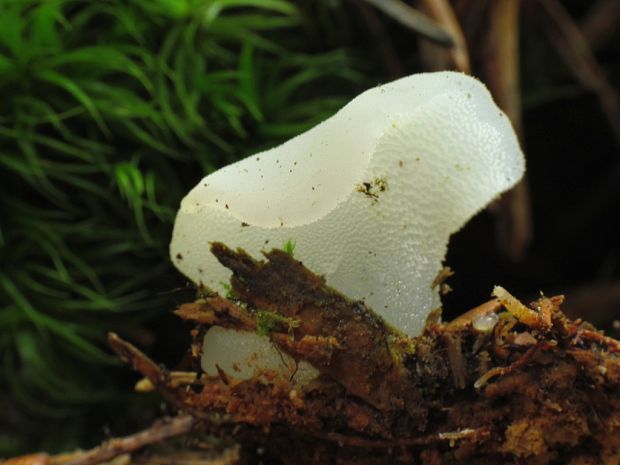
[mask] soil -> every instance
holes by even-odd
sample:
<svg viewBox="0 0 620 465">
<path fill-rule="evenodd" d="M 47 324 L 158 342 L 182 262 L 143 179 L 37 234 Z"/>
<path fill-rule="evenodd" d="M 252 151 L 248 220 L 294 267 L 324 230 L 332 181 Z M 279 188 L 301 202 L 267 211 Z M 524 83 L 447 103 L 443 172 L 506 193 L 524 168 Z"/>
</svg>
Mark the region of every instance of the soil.
<svg viewBox="0 0 620 465">
<path fill-rule="evenodd" d="M 233 272 L 231 299 L 206 291 L 200 300 L 180 306 L 176 315 L 195 324 L 192 352 L 197 373 L 187 385 L 129 344 L 113 336 L 112 345 L 123 358 L 133 364 L 172 405 L 195 418 L 194 436 L 216 438 L 224 444 L 241 443 L 239 463 L 326 464 L 447 464 L 620 465 L 620 344 L 581 320 L 570 320 L 561 312 L 562 297 L 542 298 L 526 306 L 499 287 L 496 298 L 447 323 L 429 322 L 421 336 L 410 339 L 387 325 L 361 302 L 346 298 L 285 252 L 277 250 L 265 253 L 265 261 L 256 260 L 240 250 L 233 251 L 221 244 L 213 244 L 213 254 Z M 276 346 L 296 359 L 309 361 L 322 374 L 317 380 L 301 388 L 276 373 L 265 372 L 245 381 L 234 379 L 234 374 L 221 372 L 219 377 L 206 377 L 199 369 L 203 333 L 212 325 L 267 333 Z M 258 312 L 276 315 L 266 329 L 257 320 Z"/>
</svg>

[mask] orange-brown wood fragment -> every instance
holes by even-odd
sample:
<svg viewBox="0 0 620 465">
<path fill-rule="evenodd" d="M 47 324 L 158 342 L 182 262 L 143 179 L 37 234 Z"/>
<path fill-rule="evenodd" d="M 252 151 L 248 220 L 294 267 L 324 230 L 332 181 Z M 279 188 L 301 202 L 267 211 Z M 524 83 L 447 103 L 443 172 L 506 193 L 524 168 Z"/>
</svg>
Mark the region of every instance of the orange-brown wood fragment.
<svg viewBox="0 0 620 465">
<path fill-rule="evenodd" d="M 201 324 L 216 325 L 233 329 L 242 329 L 251 331 L 256 330 L 256 320 L 246 311 L 233 302 L 220 296 L 214 296 L 205 298 L 195 302 L 182 304 L 175 312 L 176 315 L 185 320 L 189 320 Z"/>
<path fill-rule="evenodd" d="M 398 336 L 361 302 L 351 301 L 327 286 L 325 282 L 283 251 L 275 250 L 265 252 L 266 262 L 257 261 L 242 251 L 233 251 L 220 243 L 214 243 L 211 250 L 221 263 L 232 271 L 231 285 L 237 295 L 252 308 L 270 311 L 300 321 L 300 325 L 292 331 L 294 339 L 301 340 L 305 337 L 335 338 L 342 350 L 332 351 L 328 360 L 321 360 L 320 369 L 343 385 L 352 394 L 358 396 L 380 410 L 388 410 L 394 405 L 406 405 L 415 408 L 417 392 L 403 373 L 402 359 L 397 355 L 400 348 L 391 346 L 391 336 Z M 283 343 L 282 350 L 294 349 L 294 345 Z"/>
<path fill-rule="evenodd" d="M 198 324 L 197 338 L 214 324 L 250 331 L 258 330 L 254 318 L 261 312 L 272 312 L 295 321 L 295 325 L 275 325 L 267 332 L 276 346 L 296 359 L 311 362 L 322 375 L 303 387 L 275 372 L 264 372 L 247 380 L 235 379 L 233 372 L 210 378 L 204 374 L 184 390 L 169 372 L 157 366 L 130 344 L 114 341 L 123 357 L 143 372 L 167 398 L 177 396 L 174 405 L 196 418 L 203 432 L 267 448 L 284 464 L 374 465 L 400 463 L 482 465 L 527 459 L 541 465 L 556 465 L 548 451 L 565 458 L 576 451 L 592 463 L 606 464 L 620 443 L 620 360 L 617 342 L 596 331 L 591 325 L 566 318 L 560 310 L 561 297 L 543 297 L 526 307 L 508 292 L 446 324 L 431 322 L 417 339 L 390 331 L 369 309 L 325 286 L 324 281 L 287 255 L 268 251 L 266 263 L 222 247 L 218 257 L 233 270 L 234 301 L 218 297 L 181 307 L 179 315 Z M 536 441 L 530 444 L 522 440 L 535 432 Z M 490 324 L 480 325 L 478 320 L 490 318 Z M 533 432 L 522 427 L 529 424 L 538 428 Z"/>
</svg>

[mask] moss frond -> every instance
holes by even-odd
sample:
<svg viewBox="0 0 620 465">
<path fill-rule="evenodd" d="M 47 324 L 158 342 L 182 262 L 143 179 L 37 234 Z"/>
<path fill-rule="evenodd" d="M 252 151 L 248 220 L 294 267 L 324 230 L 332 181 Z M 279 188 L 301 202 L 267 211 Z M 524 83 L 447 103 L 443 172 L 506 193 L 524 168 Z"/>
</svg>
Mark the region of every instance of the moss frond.
<svg viewBox="0 0 620 465">
<path fill-rule="evenodd" d="M 340 90 L 357 77 L 345 52 L 309 53 L 299 31 L 304 17 L 294 2 L 287 0 L 243 1 L 147 0 L 86 2 L 75 0 L 7 0 L 0 3 L 0 227 L 0 358 L 2 365 L 0 399 L 7 399 L 14 421 L 37 423 L 42 416 L 77 425 L 70 445 L 49 436 L 52 443 L 32 442 L 38 427 L 17 436 L 0 434 L 0 457 L 39 447 L 51 451 L 83 445 L 81 418 L 98 404 L 101 412 L 127 405 L 126 389 L 105 346 L 104 337 L 107 330 L 144 331 L 147 323 L 176 305 L 170 290 L 184 286 L 183 278 L 170 266 L 167 251 L 174 216 L 183 194 L 204 175 L 228 163 L 292 137 L 333 113 L 349 96 Z"/>
</svg>

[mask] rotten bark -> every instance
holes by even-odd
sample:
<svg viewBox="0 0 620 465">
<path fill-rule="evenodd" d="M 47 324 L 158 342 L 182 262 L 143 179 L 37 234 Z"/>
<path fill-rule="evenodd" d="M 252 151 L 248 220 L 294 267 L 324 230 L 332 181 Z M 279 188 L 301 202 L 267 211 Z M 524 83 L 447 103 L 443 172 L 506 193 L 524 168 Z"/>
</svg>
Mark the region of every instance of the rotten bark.
<svg viewBox="0 0 620 465">
<path fill-rule="evenodd" d="M 173 418 L 166 418 L 159 420 L 146 430 L 140 432 L 127 437 L 110 440 L 98 447 L 86 452 L 80 454 L 76 457 L 62 464 L 63 465 L 96 465 L 110 460 L 121 455 L 131 453 L 140 450 L 146 446 L 158 443 L 173 437 L 181 436 L 191 431 L 194 421 L 193 417 L 189 415 L 183 415 Z"/>
<path fill-rule="evenodd" d="M 18 457 L 1 462 L 4 465 L 96 465 L 108 462 L 118 457 L 136 452 L 150 445 L 158 444 L 171 438 L 185 435 L 191 431 L 195 419 L 190 415 L 185 414 L 172 418 L 161 418 L 144 430 L 126 437 L 110 439 L 99 446 L 87 451 L 80 451 L 52 456 L 44 453 L 34 454 Z"/>
<path fill-rule="evenodd" d="M 292 259 L 283 251 L 273 250 L 264 255 L 269 260 L 265 263 L 257 262 L 242 251 L 233 252 L 222 244 L 216 242 L 211 249 L 217 259 L 233 272 L 231 283 L 233 289 L 240 299 L 252 307 L 274 312 L 285 317 L 299 320 L 301 324 L 293 330 L 294 341 L 303 341 L 308 338 L 315 338 L 315 343 L 304 345 L 310 347 L 323 340 L 333 339 L 323 358 L 305 357 L 304 346 L 298 344 L 291 344 L 288 336 L 273 339 L 280 348 L 297 358 L 305 358 L 316 367 L 340 383 L 351 393 L 365 400 L 380 410 L 387 410 L 395 403 L 414 409 L 417 401 L 413 387 L 403 375 L 402 357 L 398 356 L 399 348 L 392 342 L 400 337 L 391 330 L 361 302 L 350 301 L 326 285 L 323 279 L 310 272 L 298 261 Z"/>
<path fill-rule="evenodd" d="M 322 375 L 302 387 L 272 371 L 242 381 L 220 369 L 217 376 L 170 372 L 156 364 L 137 348 L 113 334 L 108 338 L 115 351 L 181 412 L 179 417 L 127 438 L 110 441 L 97 449 L 72 458 L 69 465 L 94 465 L 115 456 L 190 430 L 194 439 L 210 434 L 228 444 L 238 440 L 250 464 L 257 447 L 266 454 L 260 460 L 288 465 L 319 464 L 323 465 L 417 463 L 422 465 L 519 463 L 523 457 L 538 465 L 557 465 L 569 457 L 583 458 L 583 463 L 613 464 L 620 448 L 620 343 L 600 333 L 584 322 L 568 320 L 561 312 L 562 297 L 541 298 L 527 307 L 500 287 L 495 291 L 498 298 L 472 310 L 450 323 L 430 322 L 419 337 L 408 338 L 390 329 L 370 309 L 326 286 L 324 280 L 282 251 L 264 252 L 267 261 L 257 261 L 242 251 L 234 251 L 215 243 L 212 250 L 221 262 L 232 270 L 233 301 L 213 294 L 180 307 L 176 315 L 197 325 L 196 338 L 215 324 L 243 331 L 259 331 L 261 312 L 268 311 L 299 323 L 291 327 L 274 325 L 267 331 L 272 342 L 295 358 L 312 363 Z M 20 461 L 8 465 L 64 465 Z"/>
<path fill-rule="evenodd" d="M 564 457 L 578 449 L 585 456 L 606 464 L 603 451 L 620 441 L 620 430 L 613 424 L 620 415 L 620 344 L 579 321 L 571 322 L 559 310 L 563 297 L 542 298 L 528 307 L 499 287 L 498 299 L 487 302 L 447 324 L 430 323 L 420 337 L 411 340 L 391 331 L 367 308 L 340 295 L 289 255 L 280 251 L 264 252 L 267 261 L 258 261 L 241 251 L 234 251 L 215 243 L 212 250 L 221 263 L 233 270 L 232 287 L 243 308 L 235 303 L 214 307 L 206 302 L 177 314 L 193 322 L 215 321 L 235 328 L 242 319 L 249 330 L 257 308 L 300 321 L 291 332 L 282 327 L 271 332 L 271 340 L 295 359 L 310 361 L 323 375 L 320 384 L 304 389 L 282 381 L 269 386 L 255 380 L 238 381 L 233 378 L 204 380 L 203 389 L 185 403 L 188 411 L 226 412 L 226 423 L 271 428 L 278 433 L 263 439 L 284 463 L 340 463 L 373 464 L 417 460 L 422 464 L 463 463 L 498 463 L 508 457 L 536 456 L 535 463 L 554 464 L 538 445 Z M 585 382 L 594 387 L 603 410 L 596 410 L 602 426 L 589 431 L 564 419 L 582 417 L 583 395 L 576 387 Z M 561 431 L 557 436 L 581 438 L 571 444 L 544 436 L 548 428 Z M 478 321 L 499 313 L 496 324 L 488 329 Z M 526 441 L 522 424 L 534 425 Z"/>
</svg>

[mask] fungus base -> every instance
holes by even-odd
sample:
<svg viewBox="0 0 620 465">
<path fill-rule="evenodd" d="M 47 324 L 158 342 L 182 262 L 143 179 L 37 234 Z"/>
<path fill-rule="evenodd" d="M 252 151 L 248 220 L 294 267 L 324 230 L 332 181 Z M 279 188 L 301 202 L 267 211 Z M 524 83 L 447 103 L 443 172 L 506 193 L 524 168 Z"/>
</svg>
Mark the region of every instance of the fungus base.
<svg viewBox="0 0 620 465">
<path fill-rule="evenodd" d="M 560 311 L 561 297 L 543 298 L 526 307 L 504 291 L 495 293 L 500 297 L 469 312 L 450 323 L 429 323 L 420 337 L 409 339 L 385 325 L 370 309 L 339 294 L 286 253 L 275 250 L 265 254 L 268 261 L 257 261 L 243 252 L 217 244 L 212 248 L 219 261 L 233 271 L 234 300 L 208 293 L 196 302 L 180 306 L 177 315 L 196 324 L 192 350 L 197 374 L 176 375 L 161 368 L 129 344 L 111 335 L 111 345 L 178 409 L 196 418 L 193 437 L 217 437 L 225 443 L 240 443 L 242 463 L 325 464 L 377 464 L 410 463 L 430 465 L 453 464 L 601 464 L 620 464 L 620 343 L 603 335 L 585 322 L 568 320 Z M 322 375 L 301 387 L 279 372 L 262 372 L 245 381 L 235 379 L 235 374 L 221 371 L 217 377 L 208 377 L 199 371 L 203 334 L 213 325 L 247 331 L 267 331 L 277 348 L 298 360 L 310 362 Z M 283 317 L 268 328 L 259 328 L 256 315 L 267 310 Z"/>
</svg>

